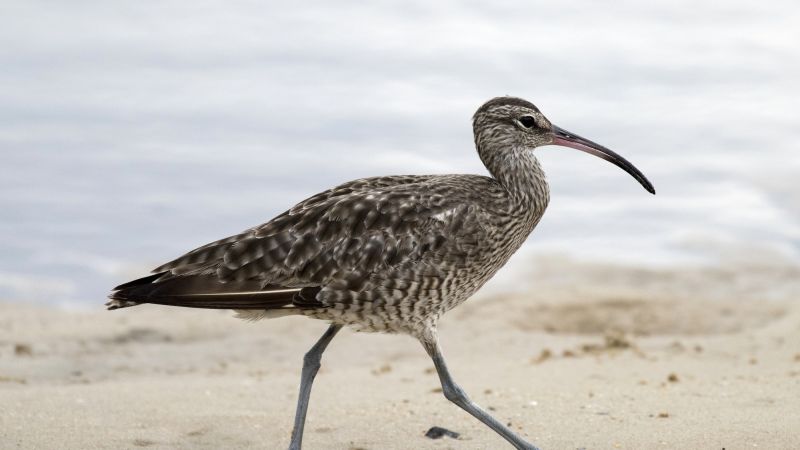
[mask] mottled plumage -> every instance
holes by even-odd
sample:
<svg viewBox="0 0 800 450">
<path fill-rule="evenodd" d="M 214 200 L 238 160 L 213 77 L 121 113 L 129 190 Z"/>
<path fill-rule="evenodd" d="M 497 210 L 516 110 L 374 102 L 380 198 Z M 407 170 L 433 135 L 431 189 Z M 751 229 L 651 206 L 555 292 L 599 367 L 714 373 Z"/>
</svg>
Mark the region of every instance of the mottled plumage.
<svg viewBox="0 0 800 450">
<path fill-rule="evenodd" d="M 238 310 L 241 317 L 252 319 L 297 314 L 329 321 L 333 327 L 308 354 L 291 448 L 299 448 L 308 395 L 315 370 L 309 355 L 317 358 L 342 325 L 364 331 L 404 332 L 419 338 L 439 369 L 445 395 L 498 432 L 518 448 L 533 448 L 470 402 L 450 378 L 436 344 L 436 325 L 439 317 L 471 296 L 507 262 L 540 220 L 549 201 L 549 190 L 542 170 L 532 150 L 546 144 L 568 145 L 608 159 L 632 174 L 650 191 L 652 187 L 638 170 L 610 150 L 553 126 L 534 105 L 522 99 L 503 97 L 488 101 L 474 114 L 473 125 L 476 148 L 491 176 L 463 175 L 385 176 L 350 181 L 309 198 L 266 223 L 203 246 L 155 269 L 153 275 L 118 286 L 110 297 L 110 310 L 145 303 Z"/>
<path fill-rule="evenodd" d="M 507 193 L 493 178 L 468 175 L 443 176 L 400 176 L 367 178 L 346 183 L 307 199 L 269 222 L 236 235 L 203 246 L 154 270 L 163 275 L 149 282 L 161 283 L 177 277 L 219 279 L 219 289 L 228 292 L 227 284 L 249 292 L 269 286 L 270 290 L 317 288 L 313 297 L 294 295 L 291 302 L 282 305 L 285 314 L 296 313 L 350 325 L 366 331 L 401 331 L 417 334 L 433 324 L 440 314 L 463 301 L 485 282 L 509 257 L 532 228 L 533 223 L 517 224 L 514 215 L 530 216 L 532 211 L 501 201 Z M 486 243 L 508 241 L 505 245 L 483 249 Z M 547 201 L 546 195 L 536 213 L 540 215 Z M 243 317 L 258 317 L 258 310 Z"/>
</svg>

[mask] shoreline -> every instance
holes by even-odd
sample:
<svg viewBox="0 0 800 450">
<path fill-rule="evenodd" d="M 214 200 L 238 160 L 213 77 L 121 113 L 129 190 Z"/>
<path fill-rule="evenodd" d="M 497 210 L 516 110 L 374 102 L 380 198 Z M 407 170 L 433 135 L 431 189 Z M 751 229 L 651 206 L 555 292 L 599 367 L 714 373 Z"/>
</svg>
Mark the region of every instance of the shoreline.
<svg viewBox="0 0 800 450">
<path fill-rule="evenodd" d="M 797 269 L 753 271 L 732 280 L 724 271 L 693 274 L 657 270 L 623 271 L 581 266 L 558 279 L 546 270 L 528 281 L 541 287 L 514 294 L 479 296 L 449 313 L 441 322 L 440 340 L 454 378 L 476 402 L 541 448 L 800 448 L 800 307 L 797 300 Z M 325 329 L 326 324 L 298 316 L 251 323 L 235 319 L 229 311 L 192 310 L 145 305 L 122 311 L 71 311 L 36 305 L 0 303 L 0 404 L 0 441 L 10 448 L 285 448 L 288 444 L 303 354 Z M 443 397 L 437 378 L 421 346 L 410 337 L 343 331 L 331 344 L 314 387 L 304 441 L 306 448 L 379 449 L 389 448 L 452 449 L 508 448 L 506 442 Z M 434 425 L 460 433 L 460 438 L 427 439 L 423 434 Z M 554 261 L 549 271 L 565 274 Z"/>
</svg>

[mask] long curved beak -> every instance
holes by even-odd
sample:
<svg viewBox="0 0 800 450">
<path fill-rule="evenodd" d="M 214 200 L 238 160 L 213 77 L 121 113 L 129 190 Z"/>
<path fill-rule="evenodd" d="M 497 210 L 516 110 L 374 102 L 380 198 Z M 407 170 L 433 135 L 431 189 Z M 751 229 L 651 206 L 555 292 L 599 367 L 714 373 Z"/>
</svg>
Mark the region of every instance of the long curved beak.
<svg viewBox="0 0 800 450">
<path fill-rule="evenodd" d="M 633 177 L 651 194 L 655 194 L 655 189 L 648 179 L 635 166 L 618 154 L 607 148 L 573 133 L 567 131 L 556 126 L 552 126 L 553 140 L 552 144 L 562 146 L 573 148 L 594 155 L 610 162 L 621 168 Z"/>
</svg>

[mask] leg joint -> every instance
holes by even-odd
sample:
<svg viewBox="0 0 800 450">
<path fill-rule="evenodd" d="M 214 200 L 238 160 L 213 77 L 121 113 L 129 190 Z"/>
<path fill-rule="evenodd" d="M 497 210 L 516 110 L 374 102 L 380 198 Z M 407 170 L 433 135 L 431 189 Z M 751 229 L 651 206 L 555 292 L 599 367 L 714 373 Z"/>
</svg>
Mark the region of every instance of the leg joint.
<svg viewBox="0 0 800 450">
<path fill-rule="evenodd" d="M 304 355 L 303 362 L 303 368 L 306 370 L 313 370 L 315 373 L 321 366 L 321 353 L 313 349 Z"/>
<path fill-rule="evenodd" d="M 442 385 L 443 395 L 450 401 L 459 405 L 465 403 L 469 401 L 468 397 L 464 390 L 459 386 L 454 383 L 450 384 L 446 383 Z"/>
</svg>

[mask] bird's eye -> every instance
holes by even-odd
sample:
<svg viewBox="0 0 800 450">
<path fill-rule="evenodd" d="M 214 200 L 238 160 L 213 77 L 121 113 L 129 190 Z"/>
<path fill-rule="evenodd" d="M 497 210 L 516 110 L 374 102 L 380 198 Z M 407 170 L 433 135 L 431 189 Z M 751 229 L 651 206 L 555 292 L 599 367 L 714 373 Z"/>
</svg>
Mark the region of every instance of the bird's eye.
<svg viewBox="0 0 800 450">
<path fill-rule="evenodd" d="M 536 126 L 536 122 L 534 118 L 531 116 L 523 116 L 518 119 L 521 124 L 525 127 L 528 128 L 533 128 Z"/>
</svg>

